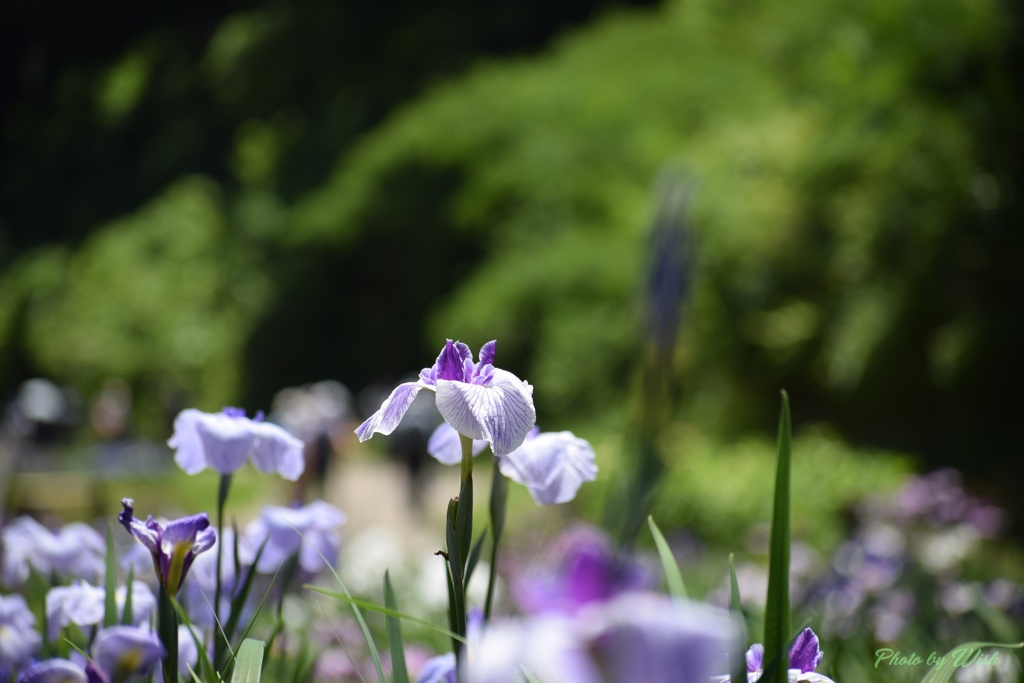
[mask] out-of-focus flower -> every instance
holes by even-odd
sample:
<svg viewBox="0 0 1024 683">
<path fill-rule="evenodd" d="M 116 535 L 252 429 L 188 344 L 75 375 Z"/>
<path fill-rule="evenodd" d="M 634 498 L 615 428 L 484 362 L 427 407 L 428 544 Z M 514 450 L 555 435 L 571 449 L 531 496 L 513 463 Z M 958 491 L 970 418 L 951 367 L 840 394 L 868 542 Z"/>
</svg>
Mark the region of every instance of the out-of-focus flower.
<svg viewBox="0 0 1024 683">
<path fill-rule="evenodd" d="M 163 526 L 156 522 L 151 515 L 144 524 L 134 517 L 134 505 L 132 499 L 122 499 L 123 510 L 118 517 L 120 523 L 151 552 L 156 572 L 160 582 L 170 596 L 176 595 L 196 556 L 212 547 L 216 539 L 216 532 L 210 526 L 208 515 L 203 513 L 172 521 Z"/>
<path fill-rule="evenodd" d="M 573 500 L 582 483 L 595 480 L 598 470 L 593 449 L 589 443 L 568 431 L 556 432 L 541 432 L 535 426 L 526 436 L 521 446 L 510 453 L 496 457 L 500 472 L 508 478 L 527 487 L 531 495 L 539 505 L 558 504 Z M 442 464 L 458 464 L 461 460 L 461 445 L 456 431 L 445 422 L 435 429 L 428 443 L 428 452 Z M 474 439 L 472 448 L 474 457 L 486 448 L 488 442 Z"/>
<path fill-rule="evenodd" d="M 176 450 L 175 461 L 187 474 L 196 474 L 209 467 L 223 474 L 230 474 L 241 468 L 249 458 L 260 472 L 280 474 L 285 479 L 296 481 L 304 472 L 303 443 L 279 426 L 263 421 L 262 413 L 250 420 L 240 408 L 225 408 L 221 413 L 204 413 L 195 409 L 184 409 L 175 419 L 174 432 L 167 444 Z"/>
<path fill-rule="evenodd" d="M 95 581 L 102 576 L 104 569 L 105 541 L 99 533 L 84 523 L 71 523 L 54 533 L 30 517 L 19 517 L 6 526 L 1 533 L 3 552 L 2 581 L 9 586 L 19 585 L 27 580 L 31 569 L 46 577 L 56 573 L 72 578 Z"/>
<path fill-rule="evenodd" d="M 496 457 L 508 454 L 520 446 L 536 420 L 532 386 L 509 372 L 494 367 L 496 341 L 487 342 L 480 351 L 479 362 L 475 363 L 468 345 L 449 339 L 432 367 L 422 369 L 417 381 L 400 384 L 381 405 L 380 409 L 355 430 L 359 440 L 366 441 L 375 433 L 390 434 L 398 425 L 421 389 L 435 391 L 437 408 L 443 418 L 460 434 L 473 439 L 487 441 Z"/>
<path fill-rule="evenodd" d="M 336 529 L 346 522 L 346 515 L 334 506 L 322 501 L 316 501 L 308 505 L 297 508 L 270 506 L 264 508 L 260 517 L 248 526 L 246 532 L 246 541 L 250 548 L 257 548 L 266 540 L 266 546 L 255 567 L 259 573 L 275 573 L 284 562 L 297 553 L 299 567 L 310 573 L 317 573 L 325 568 L 325 562 L 332 566 L 336 561 L 340 545 L 340 536 Z"/>
<path fill-rule="evenodd" d="M 41 644 L 41 638 L 36 628 L 36 618 L 29 609 L 24 598 L 16 595 L 0 596 L 0 679 L 2 679 L 5 670 L 18 666 L 29 660 Z"/>
<path fill-rule="evenodd" d="M 472 683 L 502 683 L 517 679 L 525 668 L 539 680 L 578 683 L 704 683 L 726 666 L 726 653 L 740 649 L 740 628 L 727 612 L 701 605 L 680 602 L 656 594 L 626 593 L 609 602 L 597 604 L 571 618 L 564 615 L 544 615 L 523 621 L 499 623 L 485 629 L 479 648 L 467 658 L 467 682 Z"/>
<path fill-rule="evenodd" d="M 68 586 L 57 586 L 50 589 L 46 596 L 46 610 L 48 630 L 51 639 L 57 638 L 61 629 L 71 623 L 80 627 L 95 626 L 102 622 L 105 610 L 105 588 L 90 585 L 85 582 L 75 582 Z M 156 609 L 156 599 L 149 587 L 141 581 L 134 581 L 132 588 L 132 608 L 131 623 L 135 625 L 147 622 Z M 116 604 L 119 620 L 126 604 L 127 586 L 121 586 L 116 591 Z"/>
<path fill-rule="evenodd" d="M 67 659 L 54 658 L 34 663 L 21 671 L 16 683 L 85 683 L 89 681 L 86 671 L 79 665 Z"/>
<path fill-rule="evenodd" d="M 514 585 L 513 593 L 522 611 L 533 614 L 548 612 L 574 614 L 590 605 L 608 601 L 623 593 L 646 590 L 653 587 L 653 575 L 643 563 L 616 553 L 607 537 L 596 529 L 581 527 L 564 533 L 556 545 L 555 570 L 534 568 L 526 571 Z"/>
<path fill-rule="evenodd" d="M 456 672 L 456 659 L 454 654 L 450 652 L 435 657 L 431 659 L 424 665 L 417 678 L 415 683 L 457 683 Z"/>
<path fill-rule="evenodd" d="M 93 662 L 108 681 L 124 681 L 134 676 L 148 676 L 166 652 L 165 648 L 154 634 L 148 631 L 129 626 L 113 626 L 99 631 L 93 647 Z"/>
<path fill-rule="evenodd" d="M 221 603 L 218 612 L 218 617 L 222 622 L 226 621 L 230 609 L 231 601 L 239 580 L 235 572 L 235 559 L 233 555 L 235 547 L 234 532 L 231 528 L 224 528 L 222 538 L 217 538 L 209 551 L 197 556 L 192 564 L 189 581 L 184 586 L 179 598 L 194 624 L 206 627 L 215 627 L 214 613 L 211 608 L 216 591 L 217 559 L 217 545 L 223 541 L 224 547 L 221 568 Z M 241 538 L 238 547 L 239 555 L 238 559 L 243 578 L 252 563 L 254 551 Z"/>
</svg>

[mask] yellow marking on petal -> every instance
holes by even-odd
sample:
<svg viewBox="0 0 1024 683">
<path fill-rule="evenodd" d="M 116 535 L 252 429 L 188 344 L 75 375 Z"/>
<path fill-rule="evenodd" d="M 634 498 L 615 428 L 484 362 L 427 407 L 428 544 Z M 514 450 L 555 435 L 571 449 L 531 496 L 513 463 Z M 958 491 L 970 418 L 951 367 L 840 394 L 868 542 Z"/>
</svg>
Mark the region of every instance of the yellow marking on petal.
<svg viewBox="0 0 1024 683">
<path fill-rule="evenodd" d="M 190 542 L 181 542 L 175 544 L 169 560 L 166 584 L 166 590 L 170 596 L 175 596 L 181 585 L 183 578 L 185 558 L 194 545 Z"/>
</svg>

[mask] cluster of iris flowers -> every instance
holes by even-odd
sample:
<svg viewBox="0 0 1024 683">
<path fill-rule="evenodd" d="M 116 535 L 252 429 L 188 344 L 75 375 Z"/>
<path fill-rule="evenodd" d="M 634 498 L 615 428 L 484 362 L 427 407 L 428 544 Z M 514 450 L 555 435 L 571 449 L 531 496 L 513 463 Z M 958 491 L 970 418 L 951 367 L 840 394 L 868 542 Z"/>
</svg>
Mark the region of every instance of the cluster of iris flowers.
<svg viewBox="0 0 1024 683">
<path fill-rule="evenodd" d="M 744 635 L 741 621 L 728 611 L 655 592 L 651 571 L 620 554 L 600 533 L 588 532 L 571 541 L 552 571 L 508 579 L 520 609 L 516 617 L 493 614 L 496 559 L 504 525 L 508 480 L 524 485 L 538 505 L 566 503 L 598 473 L 591 444 L 569 432 L 539 432 L 531 385 L 495 365 L 496 342 L 485 344 L 476 361 L 467 345 L 448 340 L 433 365 L 421 371 L 417 380 L 399 385 L 356 433 L 361 441 L 394 431 L 421 389 L 432 391 L 444 422 L 432 435 L 427 449 L 439 462 L 461 466 L 461 490 L 449 502 L 441 561 L 445 563 L 449 601 L 447 632 L 453 647 L 418 668 L 416 683 L 501 683 L 520 680 L 577 683 L 683 682 L 737 680 Z M 118 521 L 140 544 L 128 555 L 129 578 L 150 570 L 158 594 L 140 580 L 117 587 L 107 541 L 86 525 L 72 525 L 55 534 L 29 519 L 16 520 L 3 529 L 3 584 L 15 588 L 37 575 L 52 583 L 45 600 L 46 623 L 40 627 L 32 610 L 18 593 L 0 597 L 0 682 L 171 680 L 223 680 L 231 676 L 246 647 L 238 645 L 255 616 L 249 596 L 256 576 L 272 576 L 286 586 L 292 577 L 310 577 L 335 565 L 340 543 L 337 529 L 346 520 L 341 510 L 321 501 L 299 508 L 270 507 L 241 534 L 224 527 L 224 508 L 233 474 L 248 461 L 258 470 L 296 481 L 303 471 L 302 443 L 282 428 L 234 408 L 213 415 L 190 409 L 179 414 L 170 443 L 179 466 L 191 475 L 212 468 L 222 478 L 214 518 L 205 513 L 168 521 L 137 517 L 133 500 L 124 498 Z M 485 533 L 473 539 L 473 459 L 488 448 L 495 462 Z M 829 681 L 814 671 L 822 659 L 817 639 L 808 628 L 798 636 L 789 654 L 788 680 Z M 392 681 L 412 681 L 402 654 L 398 607 L 379 608 L 389 617 Z M 471 604 L 466 589 L 485 543 L 490 551 L 489 585 L 484 605 Z M 763 647 L 755 645 L 745 655 L 748 682 L 760 679 Z M 84 648 L 67 647 L 70 627 L 84 635 Z M 247 660 L 246 676 L 259 671 L 261 654 Z"/>
</svg>

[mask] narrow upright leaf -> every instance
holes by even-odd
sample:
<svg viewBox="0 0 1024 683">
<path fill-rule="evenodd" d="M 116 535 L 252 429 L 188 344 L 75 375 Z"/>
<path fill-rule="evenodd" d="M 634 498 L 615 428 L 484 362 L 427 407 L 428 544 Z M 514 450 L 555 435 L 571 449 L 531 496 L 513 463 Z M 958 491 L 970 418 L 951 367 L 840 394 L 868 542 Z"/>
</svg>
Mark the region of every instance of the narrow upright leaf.
<svg viewBox="0 0 1024 683">
<path fill-rule="evenodd" d="M 235 664 L 235 670 L 232 677 L 232 683 L 260 683 L 265 645 L 262 641 L 249 638 L 244 640 L 238 651 Z"/>
<path fill-rule="evenodd" d="M 730 587 L 730 598 L 729 609 L 736 615 L 742 618 L 742 606 L 741 597 L 739 591 L 738 581 L 735 569 L 734 554 L 730 552 L 729 559 Z"/>
<path fill-rule="evenodd" d="M 400 620 L 394 616 L 385 616 L 392 666 L 392 683 L 409 683 L 409 678 L 406 666 L 405 655 Z M 384 576 L 384 588 L 385 606 L 389 609 L 398 611 L 397 602 L 387 569 Z"/>
<path fill-rule="evenodd" d="M 105 590 L 104 612 L 103 623 L 104 627 L 110 627 L 118 624 L 118 618 L 116 602 L 116 591 L 117 581 L 115 552 L 112 525 L 107 524 L 106 545 L 105 578 L 104 586 Z"/>
<path fill-rule="evenodd" d="M 791 541 L 790 514 L 791 446 L 791 430 L 790 409 L 788 395 L 783 390 L 778 433 L 778 455 L 769 556 L 769 577 L 764 622 L 764 682 L 769 683 L 786 680 L 788 665 L 788 642 L 791 629 L 791 618 L 789 593 L 790 545 Z"/>
<path fill-rule="evenodd" d="M 123 609 L 120 623 L 124 625 L 131 625 L 133 622 L 133 595 L 134 573 L 134 566 L 129 566 L 126 588 L 125 604 Z"/>
<path fill-rule="evenodd" d="M 677 600 L 683 600 L 688 597 L 678 564 L 666 539 L 653 519 L 653 515 L 648 517 L 647 521 L 656 545 L 670 595 Z"/>
</svg>

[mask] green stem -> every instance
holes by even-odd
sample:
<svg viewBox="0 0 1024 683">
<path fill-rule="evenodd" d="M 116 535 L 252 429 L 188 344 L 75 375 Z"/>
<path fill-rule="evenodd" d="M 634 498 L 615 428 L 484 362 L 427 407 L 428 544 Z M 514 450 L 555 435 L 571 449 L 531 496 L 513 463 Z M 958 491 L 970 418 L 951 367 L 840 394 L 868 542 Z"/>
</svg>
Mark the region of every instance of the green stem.
<svg viewBox="0 0 1024 683">
<path fill-rule="evenodd" d="M 484 617 L 485 621 L 489 621 L 492 611 L 493 598 L 496 581 L 496 571 L 499 542 L 504 529 L 508 487 L 506 478 L 500 472 L 497 459 L 495 459 L 493 469 L 490 502 L 490 522 L 492 530 L 492 538 L 488 587 L 486 596 Z"/>
<path fill-rule="evenodd" d="M 214 601 L 213 606 L 215 618 L 215 624 L 219 623 L 220 618 L 219 609 L 222 591 L 221 579 L 222 573 L 223 549 L 223 524 L 224 510 L 230 487 L 232 477 L 231 473 L 221 473 L 218 492 L 217 511 L 217 554 Z M 222 664 L 228 650 L 228 644 L 221 632 L 221 628 L 215 628 L 214 665 L 219 668 Z"/>
<path fill-rule="evenodd" d="M 164 681 L 172 682 L 178 680 L 177 662 L 178 656 L 178 617 L 165 587 L 162 582 L 159 589 L 158 612 L 158 635 L 167 653 L 162 661 Z"/>
</svg>

